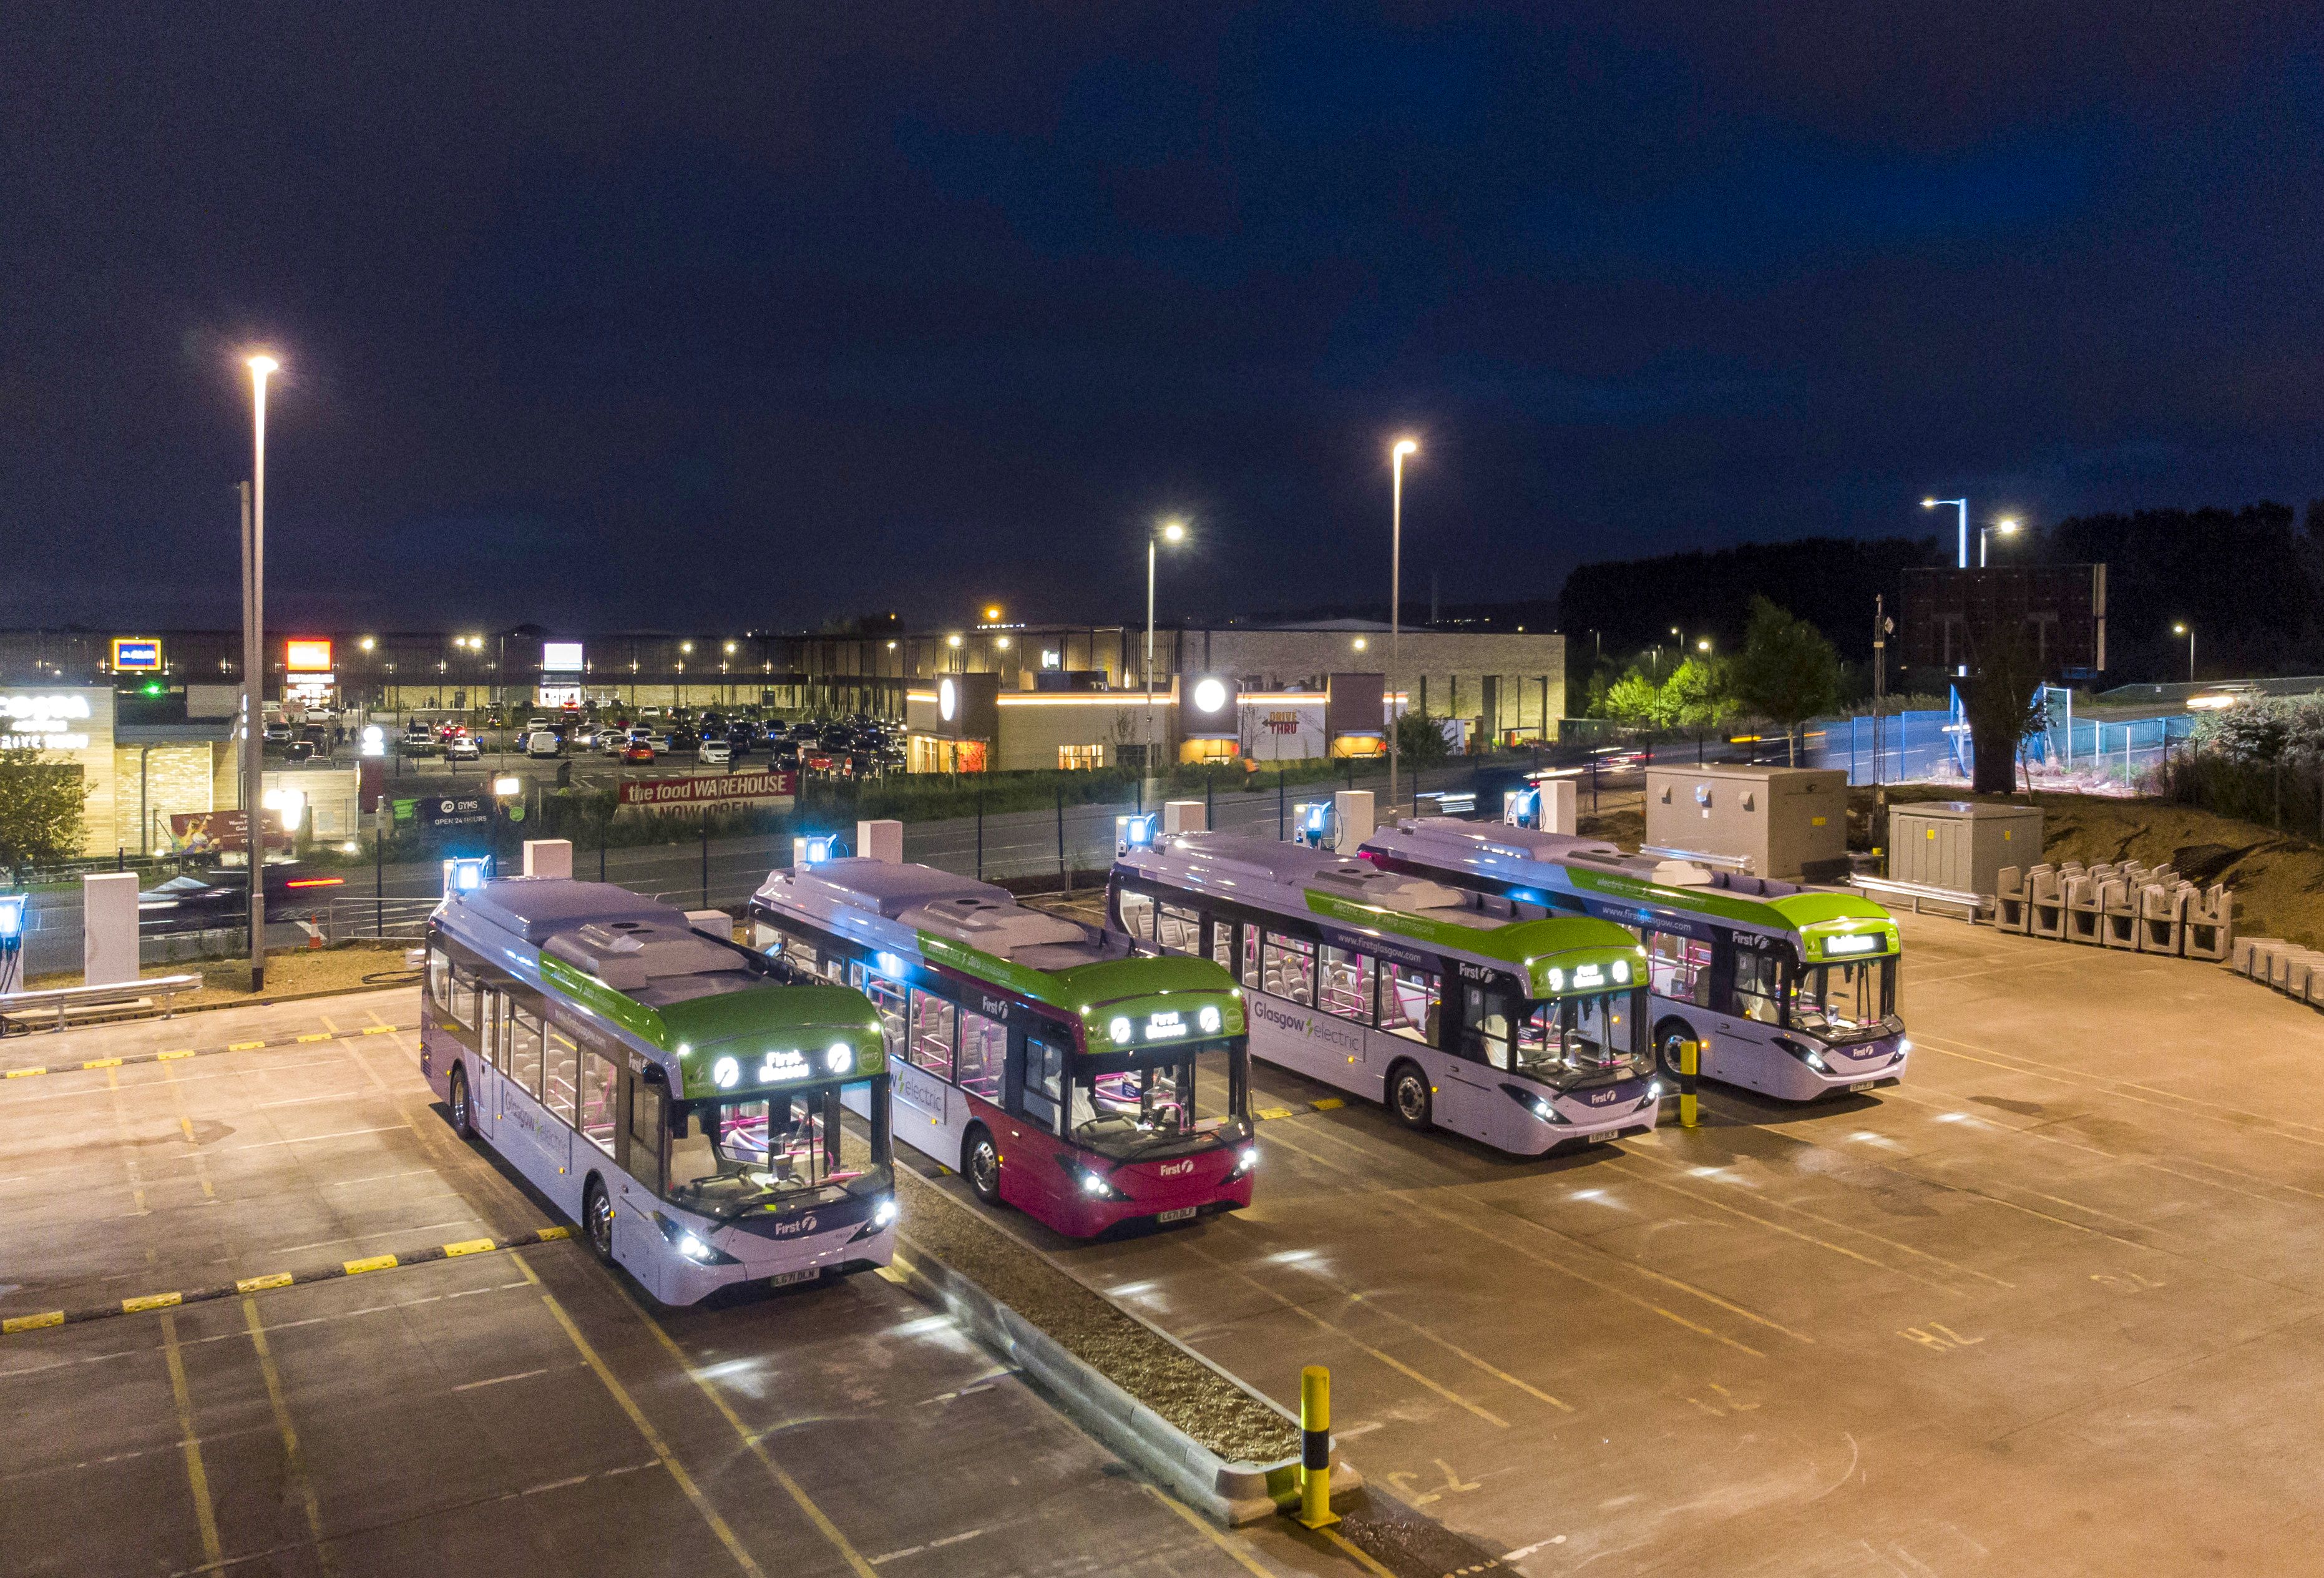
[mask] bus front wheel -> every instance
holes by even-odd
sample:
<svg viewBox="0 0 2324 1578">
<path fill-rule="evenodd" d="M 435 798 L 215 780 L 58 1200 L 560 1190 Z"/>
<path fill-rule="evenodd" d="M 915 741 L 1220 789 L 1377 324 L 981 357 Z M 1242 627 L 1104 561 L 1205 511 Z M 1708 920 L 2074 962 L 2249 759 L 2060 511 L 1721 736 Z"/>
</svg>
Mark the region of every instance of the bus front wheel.
<svg viewBox="0 0 2324 1578">
<path fill-rule="evenodd" d="M 975 1195 L 985 1204 L 996 1205 L 1001 1203 L 1000 1179 L 1001 1161 L 995 1143 L 987 1130 L 978 1128 L 972 1130 L 964 1149 L 962 1170 Z"/>
<path fill-rule="evenodd" d="M 465 1141 L 473 1140 L 475 1137 L 472 1105 L 468 1084 L 464 1068 L 456 1066 L 449 1077 L 447 1105 L 451 1123 L 457 1136 Z"/>
<path fill-rule="evenodd" d="M 613 1213 L 609 1196 L 602 1182 L 593 1177 L 586 1186 L 584 1201 L 584 1225 L 592 1250 L 602 1261 L 610 1264 L 613 1258 Z"/>
<path fill-rule="evenodd" d="M 1682 1042 L 1699 1039 L 1691 1026 L 1680 1020 L 1669 1020 L 1657 1029 L 1656 1042 L 1658 1057 L 1664 1073 L 1674 1080 L 1681 1075 L 1680 1050 Z M 1702 1059 L 1698 1051 L 1698 1073 Z"/>
<path fill-rule="evenodd" d="M 1400 1124 L 1414 1130 L 1427 1130 L 1432 1125 L 1433 1096 L 1427 1077 L 1416 1065 L 1401 1062 L 1389 1075 L 1387 1103 L 1392 1114 Z"/>
</svg>

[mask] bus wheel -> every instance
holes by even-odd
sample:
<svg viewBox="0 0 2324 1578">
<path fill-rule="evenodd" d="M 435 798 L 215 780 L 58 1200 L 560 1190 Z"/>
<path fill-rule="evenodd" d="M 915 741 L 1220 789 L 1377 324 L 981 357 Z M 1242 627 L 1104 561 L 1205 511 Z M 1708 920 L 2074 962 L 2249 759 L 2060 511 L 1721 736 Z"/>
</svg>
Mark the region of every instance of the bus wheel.
<svg viewBox="0 0 2324 1578">
<path fill-rule="evenodd" d="M 1388 1104 L 1392 1114 L 1402 1126 L 1416 1130 L 1427 1130 L 1432 1125 L 1432 1093 L 1426 1077 L 1417 1066 L 1409 1063 L 1399 1063 L 1388 1076 Z"/>
<path fill-rule="evenodd" d="M 613 1213 L 608 1195 L 601 1181 L 593 1177 L 586 1186 L 583 1210 L 585 1229 L 592 1250 L 601 1260 L 610 1264 L 613 1260 Z"/>
<path fill-rule="evenodd" d="M 987 1130 L 979 1127 L 971 1130 L 964 1149 L 963 1172 L 977 1197 L 989 1205 L 1001 1204 L 1000 1181 L 1001 1160 L 995 1143 Z"/>
<path fill-rule="evenodd" d="M 475 1132 L 469 1087 L 464 1069 L 456 1066 L 449 1077 L 447 1103 L 451 1123 L 456 1132 L 464 1141 L 475 1140 Z"/>
<path fill-rule="evenodd" d="M 1680 1043 L 1697 1038 L 1691 1026 L 1680 1020 L 1671 1020 L 1664 1022 L 1657 1029 L 1655 1045 L 1662 1070 L 1668 1076 L 1674 1079 L 1680 1075 Z M 1698 1052 L 1698 1073 L 1701 1059 Z"/>
</svg>

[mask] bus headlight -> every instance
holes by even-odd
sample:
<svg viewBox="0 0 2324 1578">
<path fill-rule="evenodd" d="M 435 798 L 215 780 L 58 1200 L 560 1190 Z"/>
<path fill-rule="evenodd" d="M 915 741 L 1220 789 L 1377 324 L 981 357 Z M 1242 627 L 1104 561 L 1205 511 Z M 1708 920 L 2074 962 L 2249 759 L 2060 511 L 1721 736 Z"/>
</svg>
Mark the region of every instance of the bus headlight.
<svg viewBox="0 0 2324 1578">
<path fill-rule="evenodd" d="M 1202 1032 L 1207 1035 L 1219 1033 L 1222 1024 L 1222 1016 L 1217 1005 L 1206 1005 L 1201 1009 L 1198 1014 L 1198 1024 Z"/>
<path fill-rule="evenodd" d="M 682 1232 L 677 1241 L 676 1247 L 681 1255 L 698 1263 L 708 1263 L 718 1251 L 692 1232 Z"/>
<path fill-rule="evenodd" d="M 1259 1161 L 1259 1153 L 1255 1144 L 1245 1148 L 1240 1153 L 1231 1176 L 1239 1177 L 1254 1171 Z"/>
<path fill-rule="evenodd" d="M 896 1200 L 891 1196 L 881 1200 L 874 1209 L 872 1219 L 875 1227 L 883 1229 L 892 1225 L 898 1220 L 899 1209 Z"/>
<path fill-rule="evenodd" d="M 1657 1079 L 1650 1082 L 1647 1092 L 1647 1099 L 1651 1101 L 1659 1101 L 1665 1093 L 1661 1080 Z"/>
<path fill-rule="evenodd" d="M 723 1057 L 715 1061 L 713 1069 L 713 1082 L 721 1089 L 733 1088 L 739 1079 L 739 1063 L 733 1057 Z"/>
<path fill-rule="evenodd" d="M 1081 1189 L 1084 1195 L 1096 1199 L 1121 1200 L 1129 1198 L 1103 1176 L 1092 1168 L 1078 1168 Z"/>
<path fill-rule="evenodd" d="M 1913 1047 L 1913 1044 L 1909 1038 L 1904 1038 L 1898 1040 L 1897 1050 L 1900 1055 L 1909 1053 Z"/>
<path fill-rule="evenodd" d="M 845 1072 L 853 1063 L 853 1050 L 844 1043 L 834 1042 L 826 1051 L 825 1061 L 827 1069 L 834 1074 Z"/>
</svg>

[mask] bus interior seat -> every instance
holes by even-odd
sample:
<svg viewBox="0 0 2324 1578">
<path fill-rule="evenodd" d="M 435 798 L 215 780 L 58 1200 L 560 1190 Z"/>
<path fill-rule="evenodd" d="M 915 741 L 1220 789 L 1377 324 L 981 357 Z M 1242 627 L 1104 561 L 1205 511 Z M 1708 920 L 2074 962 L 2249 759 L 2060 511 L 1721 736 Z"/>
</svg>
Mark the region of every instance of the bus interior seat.
<svg viewBox="0 0 2324 1578">
<path fill-rule="evenodd" d="M 669 1179 L 671 1187 L 715 1177 L 720 1169 L 715 1149 L 707 1134 L 696 1130 L 676 1139 L 672 1144 Z"/>
</svg>

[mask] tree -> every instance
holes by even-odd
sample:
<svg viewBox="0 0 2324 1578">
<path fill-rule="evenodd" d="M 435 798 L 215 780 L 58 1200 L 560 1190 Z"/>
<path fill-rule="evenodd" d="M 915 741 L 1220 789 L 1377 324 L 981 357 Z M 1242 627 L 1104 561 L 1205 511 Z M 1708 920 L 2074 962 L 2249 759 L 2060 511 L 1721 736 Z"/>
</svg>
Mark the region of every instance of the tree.
<svg viewBox="0 0 2324 1578">
<path fill-rule="evenodd" d="M 1688 730 L 1696 736 L 1699 749 L 1707 732 L 1725 726 L 1739 708 L 1733 692 L 1729 665 L 1722 660 L 1689 658 L 1676 669 L 1664 686 L 1659 699 L 1659 721 L 1666 727 Z"/>
<path fill-rule="evenodd" d="M 1972 676 L 1961 682 L 1963 713 L 1969 725 L 1973 750 L 1972 789 L 1976 793 L 2007 794 L 2016 790 L 2016 757 L 2024 740 L 2046 724 L 2046 708 L 2039 697 L 2043 674 L 2020 626 L 1971 626 L 1968 632 Z"/>
<path fill-rule="evenodd" d="M 1601 715 L 1612 720 L 1637 726 L 1655 726 L 1659 724 L 1660 690 L 1645 676 L 1633 668 L 1609 687 L 1600 705 Z"/>
<path fill-rule="evenodd" d="M 1405 712 L 1397 719 L 1397 743 L 1399 760 L 1406 769 L 1414 773 L 1443 763 L 1451 753 L 1441 719 L 1424 712 Z"/>
<path fill-rule="evenodd" d="M 19 872 L 35 863 L 68 859 L 79 854 L 83 840 L 84 800 L 88 792 L 77 770 L 68 765 L 44 761 L 37 749 L 0 750 L 0 867 Z"/>
<path fill-rule="evenodd" d="M 1740 706 L 1785 729 L 1789 761 L 1797 765 L 1798 728 L 1812 717 L 1838 706 L 1840 699 L 1840 665 L 1836 649 L 1814 626 L 1795 617 L 1763 595 L 1753 595 L 1744 649 L 1731 669 L 1732 695 Z"/>
</svg>

